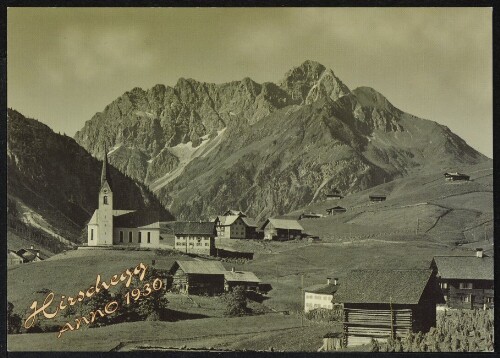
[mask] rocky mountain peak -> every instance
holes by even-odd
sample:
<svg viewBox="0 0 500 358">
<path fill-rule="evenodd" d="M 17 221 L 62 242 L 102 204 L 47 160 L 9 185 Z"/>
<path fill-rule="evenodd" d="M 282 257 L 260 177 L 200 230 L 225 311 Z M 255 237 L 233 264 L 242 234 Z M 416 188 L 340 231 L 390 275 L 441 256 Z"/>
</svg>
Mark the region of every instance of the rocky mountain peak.
<svg viewBox="0 0 500 358">
<path fill-rule="evenodd" d="M 356 98 L 358 103 L 363 107 L 371 107 L 382 110 L 385 110 L 391 113 L 398 112 L 402 112 L 392 105 L 386 97 L 379 92 L 374 89 L 370 87 L 359 87 L 352 91 Z"/>
<path fill-rule="evenodd" d="M 318 62 L 307 60 L 300 65 L 291 69 L 286 73 L 284 78 L 279 84 L 292 98 L 298 104 L 309 104 L 323 98 L 327 98 L 335 100 L 351 92 L 348 88 L 339 78 L 335 76 L 334 72 Z"/>
</svg>

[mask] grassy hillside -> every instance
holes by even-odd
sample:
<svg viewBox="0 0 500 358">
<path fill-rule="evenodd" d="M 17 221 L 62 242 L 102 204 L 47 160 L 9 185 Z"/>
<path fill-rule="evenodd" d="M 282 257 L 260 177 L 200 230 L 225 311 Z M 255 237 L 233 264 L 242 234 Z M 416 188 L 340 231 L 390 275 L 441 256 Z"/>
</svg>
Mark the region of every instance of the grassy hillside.
<svg viewBox="0 0 500 358">
<path fill-rule="evenodd" d="M 415 173 L 409 177 L 392 181 L 345 197 L 340 200 L 322 201 L 290 213 L 286 216 L 297 217 L 302 213 L 314 212 L 326 215 L 326 209 L 339 205 L 346 208 L 347 212 L 318 219 L 302 219 L 301 224 L 308 233 L 320 236 L 323 241 L 336 242 L 347 240 L 357 240 L 376 237 L 393 240 L 412 239 L 418 238 L 451 245 L 476 242 L 482 246 L 491 243 L 493 228 L 493 195 L 492 160 L 483 164 L 461 168 L 460 171 L 469 174 L 472 179 L 468 182 L 446 182 L 442 173 L 427 175 Z M 371 203 L 368 197 L 372 194 L 387 194 L 387 201 L 378 203 Z"/>
</svg>

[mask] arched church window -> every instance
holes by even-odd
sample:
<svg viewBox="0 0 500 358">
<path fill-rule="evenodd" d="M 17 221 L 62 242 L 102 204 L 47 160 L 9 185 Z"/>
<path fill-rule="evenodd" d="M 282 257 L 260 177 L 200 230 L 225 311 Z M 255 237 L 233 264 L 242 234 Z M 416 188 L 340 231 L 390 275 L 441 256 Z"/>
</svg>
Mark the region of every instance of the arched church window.
<svg viewBox="0 0 500 358">
<path fill-rule="evenodd" d="M 103 198 L 103 204 L 108 204 L 108 198 L 109 197 L 105 196 Z"/>
</svg>

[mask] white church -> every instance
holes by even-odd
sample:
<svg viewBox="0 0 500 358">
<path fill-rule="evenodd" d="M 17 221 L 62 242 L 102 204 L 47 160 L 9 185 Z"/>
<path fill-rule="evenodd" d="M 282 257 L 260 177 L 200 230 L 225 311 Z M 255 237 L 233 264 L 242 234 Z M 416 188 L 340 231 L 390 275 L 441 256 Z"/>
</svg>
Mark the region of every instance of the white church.
<svg viewBox="0 0 500 358">
<path fill-rule="evenodd" d="M 98 197 L 98 209 L 95 210 L 87 226 L 88 236 L 87 246 L 110 246 L 117 245 L 155 248 L 160 246 L 160 224 L 157 216 L 146 211 L 126 210 L 113 209 L 113 190 L 109 174 L 106 148 L 103 163 L 101 177 L 101 185 Z"/>
</svg>

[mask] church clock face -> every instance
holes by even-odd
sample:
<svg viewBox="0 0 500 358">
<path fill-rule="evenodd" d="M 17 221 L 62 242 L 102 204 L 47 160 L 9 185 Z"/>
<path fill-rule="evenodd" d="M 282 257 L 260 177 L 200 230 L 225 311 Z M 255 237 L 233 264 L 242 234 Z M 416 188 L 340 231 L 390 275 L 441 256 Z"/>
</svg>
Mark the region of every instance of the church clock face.
<svg viewBox="0 0 500 358">
<path fill-rule="evenodd" d="M 108 190 L 106 189 L 103 190 L 104 194 L 107 194 Z"/>
</svg>

